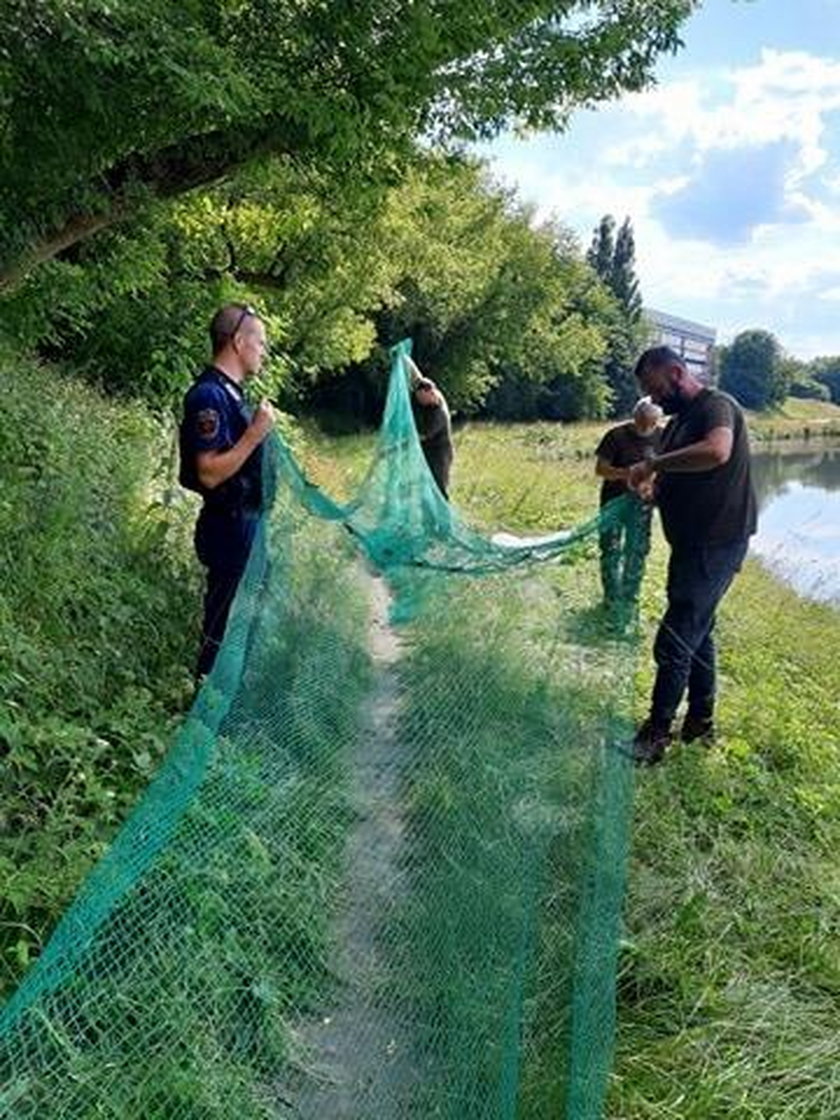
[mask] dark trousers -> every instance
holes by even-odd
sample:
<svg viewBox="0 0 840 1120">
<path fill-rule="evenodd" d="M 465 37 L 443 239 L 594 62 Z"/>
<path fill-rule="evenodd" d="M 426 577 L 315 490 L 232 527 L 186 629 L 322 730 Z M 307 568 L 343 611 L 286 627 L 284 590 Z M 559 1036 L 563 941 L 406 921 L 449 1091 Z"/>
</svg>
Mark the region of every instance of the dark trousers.
<svg viewBox="0 0 840 1120">
<path fill-rule="evenodd" d="M 424 445 L 423 450 L 428 466 L 443 497 L 448 500 L 449 481 L 453 455 L 445 451 L 440 451 L 436 448 L 428 449 Z"/>
<path fill-rule="evenodd" d="M 657 670 L 651 705 L 651 721 L 660 726 L 670 726 L 687 687 L 689 713 L 699 718 L 712 717 L 716 690 L 715 649 L 713 637 L 716 609 L 743 562 L 748 548 L 748 539 L 740 539 L 722 544 L 672 547 L 667 580 L 667 610 L 660 624 L 654 644 L 654 654 Z"/>
<path fill-rule="evenodd" d="M 215 511 L 206 507 L 201 512 L 196 528 L 195 543 L 199 560 L 207 569 L 207 583 L 205 596 L 201 643 L 196 673 L 198 677 L 208 674 L 212 668 L 223 639 L 231 607 L 239 584 L 246 567 L 258 520 L 256 513 L 241 510 Z"/>
<path fill-rule="evenodd" d="M 600 569 L 604 600 L 608 605 L 631 604 L 637 599 L 644 571 L 645 561 L 650 549 L 652 506 L 634 499 L 628 506 L 622 521 L 601 530 L 599 535 L 600 553 Z"/>
</svg>

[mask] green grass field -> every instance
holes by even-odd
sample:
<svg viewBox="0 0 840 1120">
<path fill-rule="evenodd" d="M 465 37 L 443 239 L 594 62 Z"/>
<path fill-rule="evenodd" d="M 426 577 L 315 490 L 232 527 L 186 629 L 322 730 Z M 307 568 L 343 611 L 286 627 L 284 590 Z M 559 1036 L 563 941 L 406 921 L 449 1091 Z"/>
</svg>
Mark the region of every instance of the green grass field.
<svg viewBox="0 0 840 1120">
<path fill-rule="evenodd" d="M 840 804 L 840 612 L 799 599 L 750 559 L 725 601 L 719 618 L 721 740 L 712 751 L 692 746 L 675 749 L 659 769 L 639 775 L 619 987 L 618 1043 L 607 1120 L 826 1120 L 840 1116 Z M 597 491 L 590 455 L 603 425 L 473 425 L 458 432 L 453 501 L 476 524 L 525 533 L 551 531 L 594 511 Z M 311 471 L 326 485 L 344 489 L 358 477 L 372 445 L 366 436 L 326 442 L 309 431 L 305 452 Z M 637 685 L 638 713 L 643 714 L 652 677 L 650 647 L 663 600 L 667 546 L 657 531 L 642 596 L 643 649 Z M 793 401 L 778 418 L 760 418 L 761 433 L 782 422 L 792 436 L 817 419 L 834 424 L 840 409 Z"/>
</svg>

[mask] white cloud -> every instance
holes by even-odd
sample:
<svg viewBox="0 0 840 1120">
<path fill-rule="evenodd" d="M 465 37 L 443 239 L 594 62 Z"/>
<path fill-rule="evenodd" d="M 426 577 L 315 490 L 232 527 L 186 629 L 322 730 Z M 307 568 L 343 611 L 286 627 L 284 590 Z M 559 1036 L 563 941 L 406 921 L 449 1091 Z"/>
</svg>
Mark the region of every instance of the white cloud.
<svg viewBox="0 0 840 1120">
<path fill-rule="evenodd" d="M 840 59 L 818 57 L 802 51 L 763 50 L 756 63 L 736 69 L 715 69 L 630 96 L 597 114 L 597 131 L 587 117 L 578 140 L 574 122 L 568 140 L 535 141 L 515 147 L 506 144 L 495 166 L 505 179 L 516 183 L 524 197 L 536 203 L 540 217 L 553 212 L 577 230 L 585 244 L 602 213 L 631 216 L 636 234 L 639 274 L 648 304 L 716 323 L 724 336 L 748 326 L 764 325 L 780 334 L 783 343 L 800 356 L 840 351 L 840 327 L 823 316 L 818 324 L 811 310 L 840 301 L 840 171 L 840 137 L 831 131 L 829 115 L 840 110 Z M 783 207 L 752 230 L 745 244 L 721 246 L 701 239 L 675 239 L 655 216 L 662 198 L 685 190 L 709 161 L 709 153 L 775 144 L 786 142 L 788 157 L 783 176 Z M 610 137 L 611 142 L 598 144 L 598 137 Z"/>
<path fill-rule="evenodd" d="M 764 49 L 757 64 L 732 71 L 716 71 L 697 78 L 668 83 L 629 97 L 622 103 L 628 113 L 647 122 L 653 121 L 661 145 L 666 137 L 670 146 L 688 139 L 700 154 L 712 148 L 730 148 L 761 145 L 784 139 L 794 141 L 802 150 L 802 173 L 810 174 L 824 163 L 826 152 L 821 148 L 825 114 L 840 108 L 840 61 L 817 57 L 804 52 Z M 622 147 L 633 153 L 632 140 Z"/>
</svg>

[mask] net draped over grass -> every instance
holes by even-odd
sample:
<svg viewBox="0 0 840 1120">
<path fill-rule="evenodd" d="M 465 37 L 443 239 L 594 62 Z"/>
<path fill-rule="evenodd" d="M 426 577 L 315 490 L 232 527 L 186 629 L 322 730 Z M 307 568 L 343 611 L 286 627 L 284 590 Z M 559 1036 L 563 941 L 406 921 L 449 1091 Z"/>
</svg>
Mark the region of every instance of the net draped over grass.
<svg viewBox="0 0 840 1120">
<path fill-rule="evenodd" d="M 424 459 L 411 413 L 404 343 L 395 349 L 386 412 L 374 460 L 354 499 L 341 504 L 308 482 L 284 442 L 272 438 L 264 515 L 220 653 L 160 771 L 59 924 L 43 953 L 0 1015 L 0 1117 L 47 1120 L 293 1117 L 595 1118 L 601 1115 L 612 1054 L 616 962 L 632 793 L 631 767 L 616 746 L 629 736 L 634 653 L 633 604 L 600 605 L 598 530 L 623 522 L 633 549 L 635 505 L 622 498 L 594 520 L 532 543 L 498 543 L 469 527 L 438 492 Z M 392 628 L 371 610 L 387 601 Z"/>
</svg>

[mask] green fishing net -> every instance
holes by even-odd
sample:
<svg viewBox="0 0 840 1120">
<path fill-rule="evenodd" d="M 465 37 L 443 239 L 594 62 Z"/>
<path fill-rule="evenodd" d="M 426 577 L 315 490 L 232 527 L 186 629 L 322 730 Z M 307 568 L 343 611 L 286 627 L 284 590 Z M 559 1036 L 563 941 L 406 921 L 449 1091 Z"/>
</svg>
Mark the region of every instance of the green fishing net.
<svg viewBox="0 0 840 1120">
<path fill-rule="evenodd" d="M 175 1120 L 477 1118 L 596 1118 L 602 1114 L 612 1052 L 615 974 L 632 792 L 632 767 L 618 746 L 628 739 L 635 643 L 633 595 L 603 608 L 598 537 L 620 534 L 625 564 L 638 564 L 637 502 L 620 498 L 590 522 L 536 541 L 495 538 L 470 527 L 440 494 L 425 461 L 411 411 L 406 342 L 395 348 L 386 410 L 374 459 L 353 500 L 341 504 L 310 483 L 279 436 L 270 439 L 264 513 L 219 655 L 163 765 L 0 1016 L 0 1117 L 18 1120 Z"/>
</svg>

